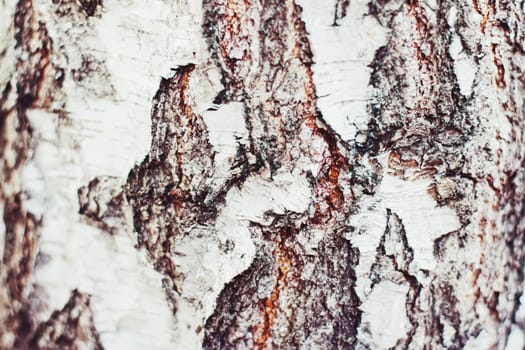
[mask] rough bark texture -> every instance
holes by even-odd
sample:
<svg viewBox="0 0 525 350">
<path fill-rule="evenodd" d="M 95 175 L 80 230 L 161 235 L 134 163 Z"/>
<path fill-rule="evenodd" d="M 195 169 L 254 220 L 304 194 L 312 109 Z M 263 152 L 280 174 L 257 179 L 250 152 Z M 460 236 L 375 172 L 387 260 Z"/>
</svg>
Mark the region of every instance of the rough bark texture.
<svg viewBox="0 0 525 350">
<path fill-rule="evenodd" d="M 525 346 L 525 308 L 521 307 L 525 253 L 525 100 L 525 3 L 505 0 L 405 1 L 224 0 L 184 1 L 5 1 L 0 4 L 0 122 L 1 182 L 0 347 L 8 349 L 256 348 L 355 349 L 519 349 Z"/>
<path fill-rule="evenodd" d="M 0 343 L 3 348 L 24 348 L 47 349 L 60 347 L 66 349 L 80 348 L 84 344 L 89 348 L 101 348 L 95 333 L 85 331 L 94 327 L 90 315 L 88 297 L 75 290 L 70 300 L 62 311 L 55 311 L 47 321 L 43 322 L 34 317 L 39 311 L 39 302 L 38 287 L 32 284 L 35 267 L 39 262 L 38 231 L 42 218 L 38 218 L 25 208 L 24 201 L 29 194 L 25 192 L 22 177 L 23 169 L 32 152 L 33 129 L 27 115 L 27 111 L 32 108 L 54 110 L 53 104 L 61 102 L 63 70 L 49 62 L 53 48 L 45 24 L 39 21 L 31 1 L 21 1 L 16 4 L 12 19 L 2 13 L 3 19 L 13 22 L 14 37 L 5 39 L 2 58 L 7 70 L 11 70 L 11 76 L 1 76 L 6 80 L 2 82 L 2 97 L 0 101 L 1 134 L 0 151 L 2 155 L 2 176 L 1 193 L 3 214 L 2 251 L 3 257 L 0 272 L 1 279 L 0 300 Z M 10 62 L 7 59 L 10 50 L 16 50 L 16 58 Z M 66 313 L 75 311 L 74 315 Z"/>
</svg>

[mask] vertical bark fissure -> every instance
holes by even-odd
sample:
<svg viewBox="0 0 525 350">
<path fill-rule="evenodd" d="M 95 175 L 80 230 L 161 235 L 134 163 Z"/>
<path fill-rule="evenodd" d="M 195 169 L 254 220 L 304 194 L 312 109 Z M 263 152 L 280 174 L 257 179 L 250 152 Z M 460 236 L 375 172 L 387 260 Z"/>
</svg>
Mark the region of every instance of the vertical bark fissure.
<svg viewBox="0 0 525 350">
<path fill-rule="evenodd" d="M 413 313 L 412 317 L 421 320 L 418 331 L 429 336 L 426 346 L 463 347 L 468 343 L 475 344 L 481 331 L 506 338 L 510 328 L 509 322 L 519 302 L 515 295 L 521 294 L 522 274 L 509 266 L 523 266 L 523 237 L 520 217 L 524 200 L 521 182 L 515 180 L 522 177 L 523 154 L 521 150 L 523 111 L 509 106 L 516 105 L 523 106 L 523 97 L 507 90 L 509 85 L 515 86 L 514 91 L 524 91 L 519 65 L 509 61 L 523 61 L 523 56 L 503 52 L 514 52 L 516 44 L 509 39 L 510 35 L 499 32 L 500 28 L 511 28 L 508 23 L 520 18 L 521 14 L 511 12 L 511 2 L 503 4 L 497 9 L 489 2 L 438 2 L 435 9 L 416 1 L 402 4 L 393 11 L 391 2 L 372 1 L 370 7 L 377 19 L 392 31 L 387 45 L 379 50 L 374 61 L 371 82 L 377 97 L 370 107 L 372 117 L 369 126 L 369 149 L 375 154 L 388 153 L 390 167 L 396 175 L 407 179 L 428 178 L 433 181 L 428 190 L 440 205 L 449 206 L 455 210 L 462 224 L 460 229 L 440 238 L 434 255 L 447 266 L 431 272 L 431 283 L 423 285 L 417 304 L 420 308 L 431 299 L 433 306 L 430 314 Z M 470 281 L 477 291 L 472 299 L 461 297 L 461 280 Z M 490 316 L 484 320 L 472 320 L 470 313 L 486 307 Z M 461 250 L 477 251 L 477 258 L 456 258 Z M 514 281 L 505 287 L 494 284 L 501 276 Z M 447 322 L 454 332 L 446 340 L 442 329 Z M 506 261 L 499 269 L 486 264 L 494 259 Z M 504 126 L 500 131 L 491 124 L 491 118 L 498 118 Z M 510 140 L 500 136 L 501 131 L 511 135 L 514 145 L 509 144 Z M 506 341 L 491 340 L 494 346 L 502 348 Z M 473 13 L 479 13 L 482 17 L 476 26 Z M 501 299 L 510 303 L 503 311 Z M 474 69 L 472 80 L 468 80 L 469 69 Z M 493 91 L 497 99 L 486 98 Z M 501 37 L 507 38 L 504 42 L 496 41 Z M 513 57 L 504 62 L 501 57 Z M 506 237 L 499 241 L 495 236 Z M 462 49 L 454 49 L 458 43 Z"/>
<path fill-rule="evenodd" d="M 316 96 L 311 67 L 313 60 L 305 26 L 300 17 L 300 9 L 293 1 L 256 3 L 227 1 L 226 3 L 211 1 L 206 3 L 205 27 L 212 52 L 223 73 L 223 82 L 226 87 L 225 99 L 245 102 L 247 113 L 247 122 L 250 126 L 252 149 L 275 174 L 283 167 L 302 168 L 308 163 L 319 164 L 318 173 L 309 172 L 313 195 L 309 211 L 300 215 L 294 228 L 284 241 L 280 234 L 269 235 L 267 244 L 273 245 L 273 268 L 262 276 L 250 275 L 252 279 L 272 277 L 274 287 L 262 301 L 264 306 L 260 308 L 260 293 L 247 295 L 242 285 L 233 283 L 226 286 L 218 300 L 215 312 L 208 321 L 205 338 L 205 348 L 217 348 L 235 344 L 262 348 L 299 345 L 300 334 L 307 337 L 306 342 L 312 344 L 331 344 L 337 347 L 351 346 L 355 340 L 355 334 L 359 319 L 358 301 L 352 289 L 354 279 L 352 266 L 357 260 L 357 251 L 347 245 L 341 235 L 355 198 L 374 187 L 374 176 L 365 177 L 374 172 L 362 164 L 356 153 L 346 148 L 336 134 L 326 125 L 316 107 Z M 310 256 L 306 254 L 298 236 L 314 234 L 318 230 L 324 232 L 320 249 Z M 302 269 L 307 265 L 318 273 L 307 277 Z M 313 278 L 327 279 L 327 286 L 319 285 Z M 313 142 L 318 149 L 312 151 L 303 147 Z M 257 323 L 252 336 L 248 331 Z M 340 281 L 331 280 L 336 275 L 341 277 Z M 327 305 L 332 297 L 336 305 Z M 271 230 L 279 230 L 273 222 Z M 257 69 L 247 74 L 251 66 Z M 243 51 L 240 56 L 235 50 Z M 300 144 L 300 150 L 293 149 Z M 247 300 L 252 299 L 251 306 Z"/>
<path fill-rule="evenodd" d="M 0 191 L 5 229 L 5 236 L 0 267 L 0 347 L 20 349 L 31 348 L 50 348 L 56 345 L 54 341 L 46 338 L 34 343 L 40 330 L 53 320 L 38 320 L 37 300 L 41 297 L 33 280 L 39 252 L 39 229 L 43 220 L 26 209 L 24 202 L 28 195 L 23 184 L 23 172 L 27 162 L 32 156 L 36 142 L 33 138 L 33 130 L 27 113 L 32 109 L 53 110 L 55 102 L 60 101 L 63 75 L 63 70 L 51 62 L 53 46 L 45 24 L 39 20 L 32 0 L 21 0 L 16 3 L 13 25 L 14 33 L 13 44 L 18 53 L 16 57 L 10 79 L 6 84 L 0 100 L 0 145 L 2 181 Z M 90 345 L 93 341 L 98 344 L 96 331 L 91 319 L 76 326 L 78 332 L 86 332 L 85 336 L 72 336 L 65 345 L 72 347 L 84 343 Z M 59 326 L 51 330 L 55 337 L 60 338 L 68 332 Z M 88 298 L 83 294 L 76 292 L 76 298 Z M 84 312 L 89 312 L 89 303 L 83 306 Z M 72 308 L 77 302 L 72 300 L 68 305 Z"/>
</svg>

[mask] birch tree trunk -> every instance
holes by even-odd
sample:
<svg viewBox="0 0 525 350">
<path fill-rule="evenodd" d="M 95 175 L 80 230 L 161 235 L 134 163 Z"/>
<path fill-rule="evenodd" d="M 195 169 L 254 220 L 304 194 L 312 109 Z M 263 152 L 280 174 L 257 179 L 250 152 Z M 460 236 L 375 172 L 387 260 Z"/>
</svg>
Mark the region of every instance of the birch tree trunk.
<svg viewBox="0 0 525 350">
<path fill-rule="evenodd" d="M 0 214 L 0 349 L 524 349 L 525 309 L 522 305 L 525 226 L 525 2 L 516 0 L 330 0 L 154 0 L 1 0 L 0 5 Z"/>
</svg>

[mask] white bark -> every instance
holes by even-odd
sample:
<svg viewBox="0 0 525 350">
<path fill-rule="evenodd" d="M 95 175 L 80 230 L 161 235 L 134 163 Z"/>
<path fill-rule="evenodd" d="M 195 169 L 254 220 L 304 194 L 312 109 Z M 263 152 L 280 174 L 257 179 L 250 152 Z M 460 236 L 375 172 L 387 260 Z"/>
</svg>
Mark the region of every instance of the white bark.
<svg viewBox="0 0 525 350">
<path fill-rule="evenodd" d="M 0 247 L 0 348 L 196 349 L 200 348 L 521 349 L 525 346 L 525 307 L 520 307 L 523 287 L 525 185 L 523 135 L 525 117 L 523 68 L 525 64 L 524 4 L 517 1 L 332 1 L 174 1 L 5 0 L 0 3 L 0 148 L 2 160 Z"/>
</svg>

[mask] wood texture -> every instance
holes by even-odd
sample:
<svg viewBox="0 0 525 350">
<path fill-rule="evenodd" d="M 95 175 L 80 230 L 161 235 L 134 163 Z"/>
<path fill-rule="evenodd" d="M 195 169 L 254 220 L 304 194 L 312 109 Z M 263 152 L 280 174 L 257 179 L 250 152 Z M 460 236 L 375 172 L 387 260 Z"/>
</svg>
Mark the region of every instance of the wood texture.
<svg viewBox="0 0 525 350">
<path fill-rule="evenodd" d="M 524 123 L 525 11 L 523 2 L 506 0 L 404 1 L 227 0 L 181 1 L 4 0 L 0 5 L 0 148 L 1 156 L 0 210 L 4 217 L 0 226 L 0 347 L 7 349 L 172 349 L 522 349 L 525 345 L 525 309 L 522 305 L 525 225 Z"/>
</svg>

